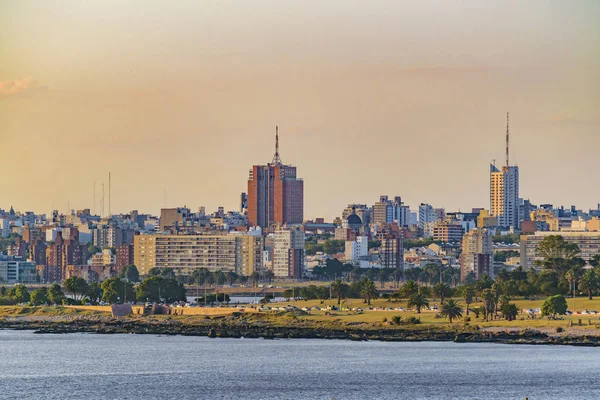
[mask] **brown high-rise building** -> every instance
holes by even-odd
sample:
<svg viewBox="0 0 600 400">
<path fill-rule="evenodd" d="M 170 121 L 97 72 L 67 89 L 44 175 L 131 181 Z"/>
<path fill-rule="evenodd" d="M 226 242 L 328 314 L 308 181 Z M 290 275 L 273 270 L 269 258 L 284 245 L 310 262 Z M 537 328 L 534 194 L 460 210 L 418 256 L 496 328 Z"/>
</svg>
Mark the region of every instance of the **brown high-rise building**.
<svg viewBox="0 0 600 400">
<path fill-rule="evenodd" d="M 255 165 L 250 172 L 248 183 L 248 219 L 250 225 L 268 228 L 274 225 L 299 224 L 303 223 L 303 181 L 297 178 L 296 167 L 283 164 L 279 156 L 278 147 L 278 132 L 276 132 L 276 151 L 272 162 L 266 165 Z"/>
</svg>

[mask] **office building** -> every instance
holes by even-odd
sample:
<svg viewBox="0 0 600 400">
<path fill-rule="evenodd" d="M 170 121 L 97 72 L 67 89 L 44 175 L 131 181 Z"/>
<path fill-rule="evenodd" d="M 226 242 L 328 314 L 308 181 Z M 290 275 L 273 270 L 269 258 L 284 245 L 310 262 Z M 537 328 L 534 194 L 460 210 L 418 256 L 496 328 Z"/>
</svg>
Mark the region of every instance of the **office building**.
<svg viewBox="0 0 600 400">
<path fill-rule="evenodd" d="M 297 177 L 296 167 L 283 164 L 280 158 L 278 148 L 278 131 L 276 137 L 276 149 L 272 162 L 266 165 L 256 165 L 250 170 L 248 184 L 248 221 L 251 226 L 259 226 L 263 228 L 269 228 L 276 226 L 299 224 L 303 223 L 303 181 Z"/>
<path fill-rule="evenodd" d="M 509 153 L 509 136 L 508 113 L 507 115 L 506 150 L 506 165 L 499 169 L 494 165 L 490 164 L 490 213 L 492 217 L 497 217 L 498 225 L 507 228 L 520 229 L 520 224 L 519 215 L 523 211 L 519 197 L 519 166 L 510 166 Z"/>
</svg>

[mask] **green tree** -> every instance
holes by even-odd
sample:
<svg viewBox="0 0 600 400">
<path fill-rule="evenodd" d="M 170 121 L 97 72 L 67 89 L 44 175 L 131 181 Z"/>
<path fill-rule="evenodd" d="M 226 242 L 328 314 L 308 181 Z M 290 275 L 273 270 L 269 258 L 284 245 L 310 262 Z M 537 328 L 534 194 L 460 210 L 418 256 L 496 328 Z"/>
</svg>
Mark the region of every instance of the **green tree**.
<svg viewBox="0 0 600 400">
<path fill-rule="evenodd" d="M 18 303 L 25 303 L 30 301 L 30 295 L 26 287 L 22 284 L 18 284 L 13 287 L 13 292 L 12 296 L 17 302 Z"/>
<path fill-rule="evenodd" d="M 502 315 L 506 320 L 511 321 L 515 320 L 517 316 L 519 311 L 517 306 L 512 303 L 506 302 L 501 306 L 500 310 L 502 314 Z"/>
<path fill-rule="evenodd" d="M 120 277 L 125 278 L 130 282 L 138 282 L 140 281 L 140 277 L 139 272 L 136 266 L 132 264 L 125 267 L 120 275 Z"/>
<path fill-rule="evenodd" d="M 562 236 L 558 235 L 551 235 L 544 238 L 540 243 L 538 248 L 539 256 L 544 259 L 536 262 L 536 263 L 544 268 L 557 272 L 561 278 L 571 266 L 570 263 L 580 252 L 579 247 L 575 244 L 566 242 Z"/>
<path fill-rule="evenodd" d="M 421 313 L 421 308 L 425 308 L 429 309 L 429 302 L 426 297 L 422 294 L 420 293 L 416 293 L 411 296 L 408 301 L 407 306 L 410 308 L 415 308 L 417 311 L 417 313 Z"/>
<path fill-rule="evenodd" d="M 157 267 L 152 267 L 148 272 L 148 276 L 152 277 L 153 276 L 160 276 L 162 271 L 161 270 L 161 269 Z"/>
<path fill-rule="evenodd" d="M 339 280 L 337 280 L 331 284 L 332 295 L 337 297 L 338 301 L 338 305 L 342 304 L 341 303 L 341 299 L 346 296 L 347 290 L 348 292 L 348 285 L 341 280 L 337 279 Z"/>
<path fill-rule="evenodd" d="M 550 297 L 543 303 L 542 310 L 542 316 L 546 316 L 555 320 L 557 315 L 564 315 L 567 310 L 567 303 L 563 295 L 555 295 Z"/>
<path fill-rule="evenodd" d="M 360 295 L 369 306 L 371 304 L 371 300 L 379 296 L 375 283 L 371 280 L 366 277 L 361 280 L 360 291 Z"/>
<path fill-rule="evenodd" d="M 102 295 L 102 301 L 109 303 L 116 303 L 120 301 L 125 302 L 135 301 L 136 297 L 136 293 L 131 282 L 124 282 L 118 278 L 111 278 L 101 283 Z"/>
<path fill-rule="evenodd" d="M 186 291 L 183 285 L 172 279 L 167 279 L 155 276 L 142 281 L 136 288 L 136 297 L 138 301 L 160 302 L 164 300 L 165 302 L 170 303 L 177 301 L 186 301 Z"/>
<path fill-rule="evenodd" d="M 96 304 L 99 303 L 102 297 L 102 292 L 100 284 L 96 282 L 93 282 L 88 285 L 88 290 L 86 295 L 92 304 Z"/>
<path fill-rule="evenodd" d="M 466 314 L 468 317 L 469 313 L 469 307 L 472 302 L 473 302 L 473 298 L 475 297 L 475 289 L 473 285 L 468 285 L 468 284 L 460 287 L 460 294 L 463 299 L 464 299 L 466 306 Z"/>
<path fill-rule="evenodd" d="M 399 297 L 402 298 L 409 298 L 414 294 L 418 293 L 419 292 L 419 288 L 418 284 L 414 281 L 413 280 L 409 280 L 403 285 L 402 286 L 399 291 Z"/>
<path fill-rule="evenodd" d="M 594 269 L 590 269 L 585 272 L 581 278 L 579 285 L 579 290 L 586 292 L 588 295 L 588 299 L 592 301 L 592 296 L 594 292 L 598 290 L 599 286 L 599 279 Z"/>
<path fill-rule="evenodd" d="M 433 286 L 432 290 L 433 296 L 440 299 L 440 303 L 444 303 L 444 299 L 447 297 L 452 295 L 452 290 L 448 284 L 444 283 L 438 283 Z"/>
<path fill-rule="evenodd" d="M 452 323 L 453 319 L 457 319 L 462 318 L 462 309 L 456 301 L 452 299 L 449 299 L 441 304 L 441 309 L 439 315 L 443 317 L 448 318 L 450 323 Z"/>
<path fill-rule="evenodd" d="M 65 298 L 65 296 L 60 285 L 58 283 L 54 283 L 49 287 L 48 292 L 48 298 L 52 304 L 57 305 L 62 304 L 62 302 Z"/>
<path fill-rule="evenodd" d="M 85 279 L 74 276 L 64 280 L 63 285 L 67 293 L 71 293 L 73 295 L 73 299 L 77 301 L 81 300 L 87 293 L 89 288 L 87 283 Z"/>
<path fill-rule="evenodd" d="M 48 304 L 51 302 L 48 298 L 48 293 L 47 288 L 43 287 L 33 291 L 30 296 L 30 302 L 34 305 L 43 305 Z"/>
<path fill-rule="evenodd" d="M 481 296 L 484 304 L 485 312 L 485 320 L 489 322 L 489 316 L 493 314 L 495 310 L 497 302 L 497 295 L 489 287 L 481 292 Z"/>
</svg>

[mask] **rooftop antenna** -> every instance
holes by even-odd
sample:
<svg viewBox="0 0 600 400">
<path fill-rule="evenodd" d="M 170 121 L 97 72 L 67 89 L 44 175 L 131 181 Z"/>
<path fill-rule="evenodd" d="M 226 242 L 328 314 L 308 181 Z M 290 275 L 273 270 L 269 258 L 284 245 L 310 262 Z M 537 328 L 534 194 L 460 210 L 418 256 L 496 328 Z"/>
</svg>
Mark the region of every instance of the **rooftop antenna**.
<svg viewBox="0 0 600 400">
<path fill-rule="evenodd" d="M 506 165 L 508 168 L 509 164 L 509 114 L 507 111 L 507 117 L 506 136 Z"/>
<path fill-rule="evenodd" d="M 276 126 L 276 141 L 275 152 L 272 163 L 275 164 L 280 164 L 282 163 L 279 155 L 279 151 L 278 132 L 278 126 Z"/>
<path fill-rule="evenodd" d="M 108 185 L 108 209 L 109 217 L 111 214 L 111 173 L 109 170 Z"/>
</svg>

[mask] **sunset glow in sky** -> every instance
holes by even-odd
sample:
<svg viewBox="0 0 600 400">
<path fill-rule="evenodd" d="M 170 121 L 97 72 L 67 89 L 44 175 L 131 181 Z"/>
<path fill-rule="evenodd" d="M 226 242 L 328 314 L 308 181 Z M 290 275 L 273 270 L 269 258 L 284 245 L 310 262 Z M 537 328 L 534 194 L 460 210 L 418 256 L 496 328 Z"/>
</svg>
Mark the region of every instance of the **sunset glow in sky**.
<svg viewBox="0 0 600 400">
<path fill-rule="evenodd" d="M 0 159 L 4 180 L 0 196 L 0 208 L 40 211 L 93 208 L 93 183 L 100 199 L 100 188 L 112 170 L 112 211 L 158 213 L 167 191 L 167 205 L 236 209 L 252 165 L 271 161 L 274 149 L 275 125 L 279 125 L 281 160 L 298 166 L 298 175 L 305 180 L 305 216 L 333 218 L 350 202 L 374 203 L 380 194 L 399 195 L 413 208 L 423 201 L 452 210 L 489 207 L 489 162 L 503 163 L 506 111 L 511 112 L 511 159 L 521 168 L 521 196 L 534 202 L 597 208 L 600 192 L 595 175 L 600 168 L 600 1 L 316 1 L 18 1 L 0 1 Z"/>
</svg>

